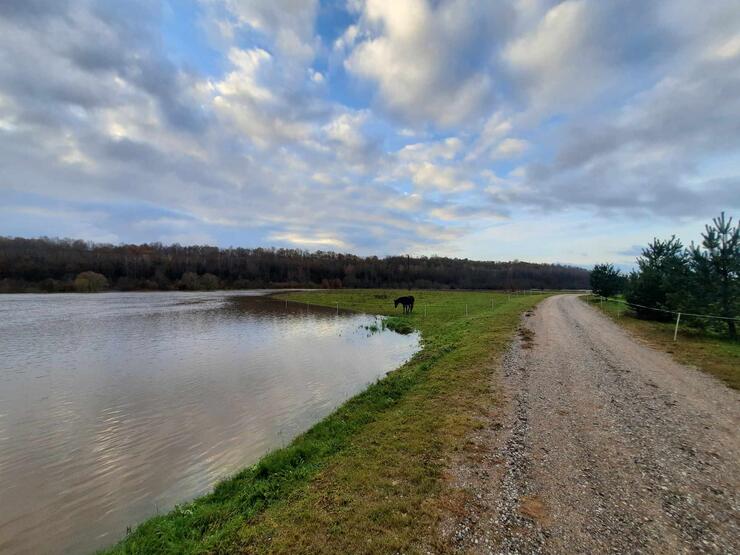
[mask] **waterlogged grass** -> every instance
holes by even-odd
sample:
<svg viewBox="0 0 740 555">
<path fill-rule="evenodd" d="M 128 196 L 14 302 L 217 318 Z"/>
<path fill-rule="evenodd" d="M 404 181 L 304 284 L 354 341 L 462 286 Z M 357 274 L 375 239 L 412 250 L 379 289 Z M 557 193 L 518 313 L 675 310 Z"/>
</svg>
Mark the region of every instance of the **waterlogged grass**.
<svg viewBox="0 0 740 555">
<path fill-rule="evenodd" d="M 387 329 L 391 330 L 397 333 L 405 335 L 412 333 L 415 330 L 408 318 L 402 317 L 390 316 L 383 319 L 383 327 Z"/>
<path fill-rule="evenodd" d="M 390 330 L 403 335 L 407 335 L 412 333 L 416 330 L 408 320 L 409 319 L 393 316 L 382 317 L 382 318 L 371 324 L 362 327 L 372 334 L 386 330 Z"/>
<path fill-rule="evenodd" d="M 407 363 L 350 400 L 288 446 L 264 457 L 260 462 L 216 486 L 214 492 L 143 523 L 110 553 L 373 553 L 414 552 L 425 546 L 435 548 L 435 525 L 445 503 L 444 469 L 454 451 L 461 449 L 478 416 L 491 410 L 491 377 L 499 357 L 515 332 L 521 313 L 545 297 L 477 292 L 413 292 L 417 299 L 414 313 L 407 316 L 394 311 L 392 300 L 406 291 L 353 290 L 285 294 L 290 300 L 371 313 L 387 316 L 385 326 L 400 330 L 420 330 L 424 348 Z"/>
<path fill-rule="evenodd" d="M 740 341 L 734 341 L 719 335 L 691 328 L 686 325 L 680 325 L 676 343 L 673 339 L 676 322 L 660 322 L 638 319 L 624 304 L 613 302 L 600 302 L 595 298 L 583 297 L 581 298 L 611 317 L 616 322 L 653 346 L 671 354 L 677 361 L 694 366 L 721 379 L 729 386 L 735 389 L 740 389 Z"/>
</svg>

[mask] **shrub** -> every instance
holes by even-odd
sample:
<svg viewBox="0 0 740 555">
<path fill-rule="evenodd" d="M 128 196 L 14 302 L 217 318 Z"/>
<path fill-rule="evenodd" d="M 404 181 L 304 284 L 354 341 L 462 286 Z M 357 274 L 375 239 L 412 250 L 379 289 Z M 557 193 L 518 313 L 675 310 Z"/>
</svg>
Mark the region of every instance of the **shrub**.
<svg viewBox="0 0 740 555">
<path fill-rule="evenodd" d="M 218 277 L 210 273 L 206 273 L 198 278 L 199 289 L 209 290 L 213 290 L 218 288 L 220 284 Z"/>
<path fill-rule="evenodd" d="M 79 273 L 74 282 L 74 287 L 77 292 L 97 292 L 106 289 L 108 286 L 108 281 L 104 275 L 91 271 Z"/>
</svg>

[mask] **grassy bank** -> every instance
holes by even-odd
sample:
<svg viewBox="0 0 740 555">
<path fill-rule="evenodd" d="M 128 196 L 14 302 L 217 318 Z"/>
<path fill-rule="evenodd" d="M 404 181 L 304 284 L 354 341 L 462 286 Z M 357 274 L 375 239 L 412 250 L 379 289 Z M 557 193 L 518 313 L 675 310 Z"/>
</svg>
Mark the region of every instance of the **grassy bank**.
<svg viewBox="0 0 740 555">
<path fill-rule="evenodd" d="M 740 341 L 734 341 L 721 336 L 690 328 L 685 325 L 679 327 L 677 342 L 673 341 L 675 323 L 650 321 L 639 319 L 623 304 L 612 302 L 599 303 L 598 299 L 585 297 L 581 298 L 611 317 L 614 321 L 651 345 L 671 354 L 678 362 L 692 365 L 723 380 L 727 385 L 735 389 L 740 389 Z"/>
<path fill-rule="evenodd" d="M 450 455 L 463 446 L 467 432 L 474 428 L 477 416 L 491 409 L 490 379 L 498 358 L 517 329 L 520 314 L 541 300 L 545 295 L 513 296 L 480 292 L 426 292 L 414 293 L 418 300 L 413 315 L 399 317 L 422 333 L 423 349 L 409 362 L 352 399 L 285 448 L 267 455 L 258 463 L 217 486 L 213 493 L 143 523 L 110 553 L 202 553 L 206 552 L 291 553 L 385 553 L 414 551 L 421 543 L 434 545 L 434 527 L 445 503 L 443 472 Z M 402 309 L 393 310 L 392 298 L 407 293 L 382 290 L 345 290 L 284 294 L 291 300 L 377 314 L 398 315 Z M 390 325 L 402 326 L 397 318 Z"/>
</svg>

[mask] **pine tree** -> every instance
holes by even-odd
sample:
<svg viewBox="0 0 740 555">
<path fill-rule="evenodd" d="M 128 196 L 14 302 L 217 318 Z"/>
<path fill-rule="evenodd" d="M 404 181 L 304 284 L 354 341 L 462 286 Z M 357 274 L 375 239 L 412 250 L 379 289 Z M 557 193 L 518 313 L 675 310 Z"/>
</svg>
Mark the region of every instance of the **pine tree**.
<svg viewBox="0 0 740 555">
<path fill-rule="evenodd" d="M 673 311 L 685 310 L 689 285 L 689 278 L 688 257 L 680 240 L 673 236 L 670 240 L 663 241 L 656 239 L 645 248 L 637 261 L 639 271 L 631 273 L 628 284 L 626 297 L 628 302 L 635 305 L 641 305 L 650 309 L 635 307 L 637 314 L 643 318 L 662 320 L 671 319 L 668 313 L 654 310 L 651 308 Z"/>
<path fill-rule="evenodd" d="M 702 237 L 701 245 L 691 245 L 689 250 L 694 279 L 698 282 L 695 288 L 697 301 L 704 305 L 707 311 L 716 313 L 727 318 L 737 317 L 740 312 L 740 226 L 732 226 L 732 218 L 726 218 L 723 211 L 719 217 L 713 219 L 712 225 L 707 225 Z M 728 333 L 731 338 L 737 338 L 736 323 L 732 320 L 727 320 Z"/>
<path fill-rule="evenodd" d="M 624 284 L 624 277 L 619 270 L 615 268 L 612 264 L 596 264 L 590 274 L 590 280 L 592 291 L 596 294 L 605 297 L 609 297 L 617 293 L 621 292 Z"/>
</svg>

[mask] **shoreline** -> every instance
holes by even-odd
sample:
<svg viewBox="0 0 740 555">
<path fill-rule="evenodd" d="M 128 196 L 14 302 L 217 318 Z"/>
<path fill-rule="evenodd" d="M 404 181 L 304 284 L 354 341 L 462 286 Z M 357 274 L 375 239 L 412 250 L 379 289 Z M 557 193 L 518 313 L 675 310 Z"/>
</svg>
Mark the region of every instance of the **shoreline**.
<svg viewBox="0 0 740 555">
<path fill-rule="evenodd" d="M 410 360 L 352 398 L 285 447 L 268 453 L 258 462 L 216 485 L 213 492 L 178 506 L 169 513 L 146 520 L 107 553 L 148 553 L 162 551 L 232 551 L 269 552 L 290 549 L 296 552 L 314 552 L 321 544 L 335 551 L 360 550 L 359 541 L 372 541 L 380 551 L 409 548 L 417 538 L 431 534 L 431 524 L 438 513 L 446 457 L 455 450 L 474 426 L 477 412 L 489 409 L 493 401 L 490 390 L 491 359 L 499 357 L 515 333 L 520 315 L 547 295 L 508 295 L 495 292 L 418 292 L 418 303 L 427 304 L 429 315 L 423 318 L 419 304 L 408 322 L 421 334 L 420 349 Z M 391 299 L 398 290 L 361 290 L 277 291 L 269 297 L 324 306 L 384 316 L 394 316 Z M 328 530 L 321 522 L 327 520 L 335 522 Z M 400 491 L 389 497 L 387 489 Z M 347 505 L 356 508 L 347 515 Z"/>
</svg>

